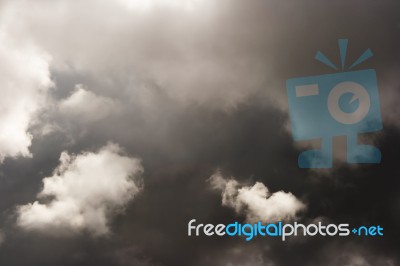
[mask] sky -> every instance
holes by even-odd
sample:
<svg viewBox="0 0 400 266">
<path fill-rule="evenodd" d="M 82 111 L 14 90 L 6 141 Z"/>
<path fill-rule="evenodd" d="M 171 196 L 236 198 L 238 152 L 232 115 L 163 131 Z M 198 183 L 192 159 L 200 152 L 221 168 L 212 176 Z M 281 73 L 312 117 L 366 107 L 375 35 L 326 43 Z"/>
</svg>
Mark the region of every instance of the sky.
<svg viewBox="0 0 400 266">
<path fill-rule="evenodd" d="M 392 0 L 321 0 L 96 0 L 69 1 L 65 0 L 2 0 L 0 7 L 0 265 L 119 266 L 203 265 L 250 266 L 400 266 L 400 185 L 397 160 L 400 155 L 400 49 L 400 2 Z M 340 155 L 342 147 L 340 138 L 334 140 L 334 167 L 326 170 L 300 169 L 296 163 L 299 153 L 316 143 L 296 143 L 292 138 L 285 83 L 290 78 L 328 74 L 337 72 L 313 59 L 320 50 L 338 65 L 340 61 L 337 39 L 349 39 L 347 62 L 353 62 L 369 47 L 373 52 L 373 57 L 358 66 L 354 70 L 375 69 L 377 74 L 383 130 L 361 136 L 364 141 L 371 142 L 382 151 L 381 164 L 348 165 Z M 273 238 L 257 238 L 248 242 L 244 238 L 187 236 L 187 224 L 192 219 L 205 223 L 298 221 L 306 224 L 316 222 L 382 225 L 386 233 L 381 237 L 295 237 L 284 242 Z"/>
</svg>

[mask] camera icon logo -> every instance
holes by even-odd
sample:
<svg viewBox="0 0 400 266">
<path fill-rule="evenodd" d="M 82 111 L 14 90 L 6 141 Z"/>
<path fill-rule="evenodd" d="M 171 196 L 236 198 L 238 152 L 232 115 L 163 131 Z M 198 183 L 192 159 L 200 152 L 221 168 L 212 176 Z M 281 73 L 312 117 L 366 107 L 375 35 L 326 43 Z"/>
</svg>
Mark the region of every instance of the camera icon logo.
<svg viewBox="0 0 400 266">
<path fill-rule="evenodd" d="M 371 145 L 358 144 L 358 134 L 378 131 L 382 129 L 382 121 L 380 111 L 379 98 L 376 74 L 375 69 L 365 69 L 367 70 L 349 71 L 323 75 L 289 79 L 286 83 L 292 134 L 295 141 L 301 141 L 321 139 L 321 149 L 303 151 L 299 156 L 298 162 L 299 168 L 331 168 L 333 163 L 332 140 L 334 136 L 347 136 L 347 163 L 381 163 L 381 153 L 379 149 Z M 347 45 L 347 39 L 340 39 L 339 44 L 342 66 L 344 70 Z M 348 69 L 351 69 L 372 56 L 372 52 L 369 48 Z M 317 52 L 316 59 L 337 70 L 336 66 L 325 56 L 321 52 Z"/>
</svg>

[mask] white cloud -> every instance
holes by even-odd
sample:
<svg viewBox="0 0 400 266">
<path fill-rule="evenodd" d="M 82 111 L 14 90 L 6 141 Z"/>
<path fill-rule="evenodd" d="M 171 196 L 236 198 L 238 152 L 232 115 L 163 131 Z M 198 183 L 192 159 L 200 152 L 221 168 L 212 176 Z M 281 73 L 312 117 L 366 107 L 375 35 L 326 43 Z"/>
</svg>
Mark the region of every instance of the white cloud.
<svg viewBox="0 0 400 266">
<path fill-rule="evenodd" d="M 97 95 L 94 93 L 86 89 L 80 84 L 75 86 L 75 91 L 67 98 L 63 100 L 59 103 L 59 109 L 62 115 L 74 119 L 78 119 L 83 122 L 92 122 L 106 117 L 112 113 L 118 110 L 118 105 L 112 99 L 102 96 Z"/>
<path fill-rule="evenodd" d="M 30 156 L 29 147 L 31 144 L 32 135 L 28 132 L 28 128 L 34 118 L 36 113 L 45 101 L 48 89 L 53 85 L 50 79 L 49 68 L 50 57 L 46 54 L 28 42 L 13 41 L 4 30 L 0 28 L 0 86 L 1 90 L 0 105 L 0 162 L 7 156 Z"/>
<path fill-rule="evenodd" d="M 292 193 L 288 193 L 281 191 L 271 193 L 263 183 L 257 182 L 252 186 L 246 186 L 241 184 L 233 178 L 229 179 L 224 178 L 221 174 L 217 172 L 210 177 L 209 181 L 212 187 L 213 188 L 222 191 L 222 205 L 233 208 L 238 214 L 245 214 L 247 222 L 255 222 L 259 221 L 270 222 L 274 222 L 286 220 L 291 220 L 296 218 L 297 213 L 305 209 L 306 205 L 295 197 Z"/>
<path fill-rule="evenodd" d="M 112 85 L 114 89 L 121 89 L 134 95 L 139 91 L 138 84 L 149 80 L 170 97 L 183 104 L 197 103 L 215 108 L 231 108 L 245 101 L 250 96 L 260 90 L 268 94 L 277 92 L 281 103 L 284 95 L 283 90 L 265 90 L 265 82 L 272 78 L 272 67 L 268 60 L 274 57 L 273 52 L 265 52 L 265 48 L 272 46 L 273 35 L 269 38 L 265 38 L 265 34 L 272 34 L 275 28 L 268 26 L 268 16 L 264 16 L 266 20 L 262 27 L 258 22 L 250 27 L 243 27 L 243 22 L 226 13 L 226 3 L 206 0 L 189 0 L 185 1 L 171 0 L 164 0 L 74 1 L 37 1 L 33 7 L 28 1 L 21 0 L 8 3 L 2 15 L 8 18 L 8 25 L 13 27 L 16 35 L 29 36 L 55 57 L 51 67 L 59 72 L 64 72 L 66 65 L 78 73 L 92 76 L 108 85 Z M 236 34 L 225 34 L 233 31 Z"/>
<path fill-rule="evenodd" d="M 95 235 L 103 235 L 109 232 L 108 222 L 111 216 L 122 209 L 139 191 L 141 187 L 138 183 L 142 169 L 140 160 L 122 155 L 120 146 L 114 144 L 107 144 L 96 153 L 86 152 L 75 156 L 63 151 L 60 157 L 60 164 L 55 170 L 53 175 L 43 179 L 43 189 L 38 195 L 38 199 L 48 199 L 47 203 L 36 202 L 17 207 L 18 218 L 16 223 L 22 228 L 28 230 L 35 230 L 53 234 L 62 234 L 86 230 Z"/>
<path fill-rule="evenodd" d="M 163 6 L 174 8 L 180 8 L 184 9 L 191 10 L 195 9 L 197 7 L 201 0 L 183 0 L 185 1 L 179 0 L 119 0 L 119 2 L 130 9 L 132 9 L 140 11 L 148 11 L 152 9 L 153 8 Z"/>
</svg>

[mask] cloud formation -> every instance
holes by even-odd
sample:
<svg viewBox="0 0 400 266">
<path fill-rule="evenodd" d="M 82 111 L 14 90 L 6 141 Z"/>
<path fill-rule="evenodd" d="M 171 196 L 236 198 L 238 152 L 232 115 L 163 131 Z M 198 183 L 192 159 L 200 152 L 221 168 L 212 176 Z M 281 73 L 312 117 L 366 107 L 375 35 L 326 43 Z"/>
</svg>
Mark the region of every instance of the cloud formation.
<svg viewBox="0 0 400 266">
<path fill-rule="evenodd" d="M 110 114 L 118 110 L 118 106 L 112 99 L 102 96 L 97 95 L 94 93 L 86 89 L 82 84 L 77 84 L 74 91 L 68 98 L 61 100 L 59 104 L 59 109 L 62 115 L 68 117 L 68 118 L 77 120 L 84 123 L 93 122 L 106 117 Z"/>
<path fill-rule="evenodd" d="M 229 179 L 224 178 L 221 174 L 217 172 L 212 175 L 209 180 L 212 188 L 222 191 L 222 205 L 233 208 L 238 214 L 244 214 L 246 217 L 246 221 L 251 223 L 260 221 L 267 222 L 272 222 L 293 220 L 299 212 L 306 209 L 306 205 L 298 199 L 291 193 L 287 193 L 282 191 L 271 193 L 263 183 L 257 182 L 252 186 L 246 186 L 241 184 L 233 178 Z"/>
<path fill-rule="evenodd" d="M 85 229 L 96 236 L 107 234 L 109 230 L 108 223 L 111 216 L 124 207 L 140 191 L 140 175 L 143 170 L 140 160 L 126 156 L 121 154 L 122 150 L 118 145 L 110 143 L 100 149 L 97 153 L 89 152 L 82 153 L 76 156 L 63 152 L 60 157 L 60 163 L 52 176 L 43 179 L 43 189 L 38 195 L 38 199 L 48 200 L 45 204 L 38 201 L 17 207 L 18 216 L 17 225 L 27 230 L 37 230 L 45 233 L 60 234 L 78 232 Z"/>
<path fill-rule="evenodd" d="M 46 98 L 47 92 L 52 85 L 50 77 L 49 66 L 50 58 L 46 53 L 27 42 L 23 44 L 10 38 L 4 30 L 0 32 L 0 86 L 1 90 L 0 105 L 0 162 L 7 156 L 15 157 L 19 155 L 26 156 L 30 156 L 29 147 L 31 144 L 32 137 L 28 130 L 29 125 L 33 122 L 36 113 L 44 103 Z"/>
<path fill-rule="evenodd" d="M 235 16 L 225 13 L 226 3 L 216 4 L 212 1 L 125 1 L 95 1 L 89 0 L 81 2 L 61 1 L 56 2 L 38 1 L 34 7 L 27 5 L 22 1 L 8 3 L 4 9 L 4 16 L 8 17 L 17 35 L 28 36 L 54 56 L 52 68 L 60 72 L 71 70 L 92 75 L 99 79 L 104 78 L 109 86 L 117 79 L 119 85 L 122 79 L 124 86 L 133 94 L 147 93 L 143 89 L 139 91 L 138 87 L 143 81 L 154 84 L 170 97 L 179 103 L 185 105 L 194 103 L 218 109 L 235 107 L 263 88 L 264 82 L 271 77 L 271 66 L 266 60 L 262 60 L 259 55 L 263 48 L 273 44 L 262 41 L 258 47 L 253 44 L 261 37 L 254 34 L 262 28 L 257 26 L 249 32 Z M 283 98 L 283 90 L 267 90 L 267 93 L 277 94 Z M 235 29 L 235 34 L 218 34 Z M 272 57 L 273 53 L 266 53 L 265 57 Z M 113 85 L 113 89 L 123 89 Z M 47 23 L 52 20 L 52 27 Z"/>
<path fill-rule="evenodd" d="M 399 263 L 399 179 L 392 178 L 398 167 L 399 149 L 398 115 L 399 83 L 399 2 L 390 0 L 374 1 L 289 1 L 131 0 L 109 0 L 53 1 L 0 0 L 1 69 L 0 82 L 2 93 L 0 113 L 0 134 L 12 129 L 12 137 L 0 142 L 0 154 L 7 156 L 32 153 L 32 158 L 5 159 L 0 168 L 0 228 L 8 238 L 0 247 L 0 265 L 93 265 L 100 266 L 119 265 L 265 265 L 332 266 L 357 264 L 383 265 L 387 257 L 394 266 Z M 349 62 L 367 48 L 371 48 L 375 56 L 356 69 L 377 69 L 384 130 L 376 140 L 384 155 L 382 164 L 350 168 L 341 163 L 324 177 L 319 173 L 297 168 L 298 154 L 290 135 L 283 127 L 288 118 L 284 81 L 289 78 L 333 73 L 314 59 L 315 51 L 321 50 L 336 64 L 340 58 L 337 38 L 349 38 Z M 326 239 L 306 239 L 285 245 L 267 238 L 246 243 L 238 239 L 193 239 L 182 235 L 190 218 L 219 223 L 235 220 L 238 214 L 249 219 L 261 219 L 267 210 L 278 216 L 293 215 L 297 200 L 307 198 L 307 212 L 295 213 L 307 221 L 326 216 L 333 222 L 383 224 L 391 233 L 382 238 L 363 239 L 363 246 L 370 246 L 365 253 L 344 245 L 349 239 L 338 239 L 338 247 L 321 252 L 332 243 Z M 110 199 L 108 190 L 116 189 L 113 182 L 106 191 L 71 169 L 79 158 L 97 156 L 101 151 L 81 153 L 100 146 L 110 140 L 118 143 L 130 154 L 140 154 L 146 170 L 146 187 L 118 220 L 113 214 L 128 204 L 127 200 Z M 108 230 L 114 233 L 105 239 L 88 238 L 86 233 L 69 238 L 45 235 L 87 231 L 98 234 Z M 217 166 L 225 174 L 214 192 L 203 179 L 213 174 Z M 69 162 L 66 172 L 52 174 L 62 150 L 68 150 Z M 28 202 L 24 212 L 18 212 L 19 227 L 15 228 L 9 210 Z M 98 197 L 78 184 L 81 180 L 100 191 Z M 45 195 L 35 198 L 44 176 L 50 177 L 43 189 Z M 272 207 L 292 202 L 283 215 Z M 260 177 L 259 183 L 244 182 L 251 176 Z M 74 171 L 76 186 L 66 182 Z M 227 207 L 221 206 L 221 195 L 225 191 Z M 30 58 L 37 59 L 37 67 L 29 65 Z M 101 164 L 101 175 L 108 170 Z M 51 90 L 50 76 L 56 89 Z M 6 88 L 17 84 L 14 91 Z M 40 232 L 27 234 L 27 229 Z"/>
</svg>

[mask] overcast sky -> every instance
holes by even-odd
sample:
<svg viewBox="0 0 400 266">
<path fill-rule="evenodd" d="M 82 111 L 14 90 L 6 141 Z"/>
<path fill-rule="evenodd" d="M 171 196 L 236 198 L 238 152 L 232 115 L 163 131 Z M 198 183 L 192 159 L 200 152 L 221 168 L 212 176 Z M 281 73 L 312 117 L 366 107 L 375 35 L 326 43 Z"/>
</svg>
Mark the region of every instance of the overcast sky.
<svg viewBox="0 0 400 266">
<path fill-rule="evenodd" d="M 0 265 L 64 266 L 82 265 L 111 266 L 189 265 L 276 266 L 400 266 L 400 179 L 397 160 L 400 156 L 400 2 L 387 0 L 322 1 L 318 0 L 83 0 L 79 1 L 57 0 L 2 0 L 0 7 Z M 317 171 L 297 168 L 297 156 L 304 148 L 293 141 L 290 130 L 285 83 L 288 78 L 327 74 L 335 71 L 315 60 L 314 54 L 321 49 L 335 64 L 340 62 L 337 39 L 349 38 L 348 61 L 354 61 L 369 47 L 375 56 L 358 66 L 356 70 L 374 68 L 377 74 L 384 130 L 364 137 L 382 151 L 382 164 L 350 166 L 338 158 L 330 171 Z M 192 218 L 204 223 L 254 222 L 258 220 L 345 223 L 357 225 L 383 225 L 386 234 L 381 238 L 300 237 L 282 243 L 279 239 L 259 238 L 247 243 L 243 238 L 187 237 L 187 224 Z"/>
</svg>

